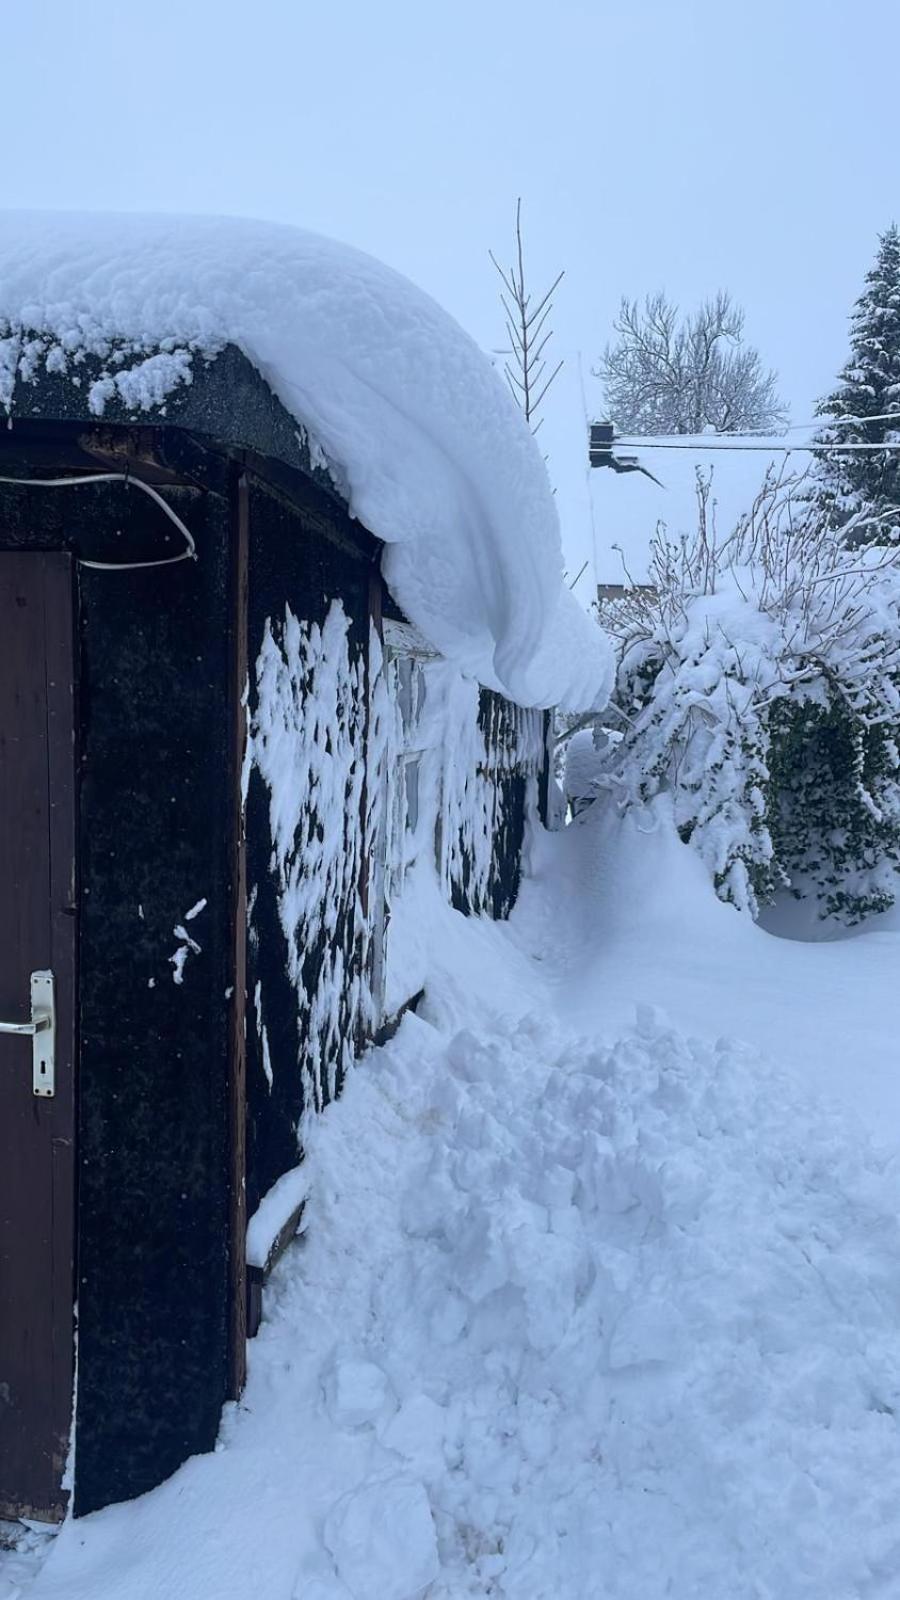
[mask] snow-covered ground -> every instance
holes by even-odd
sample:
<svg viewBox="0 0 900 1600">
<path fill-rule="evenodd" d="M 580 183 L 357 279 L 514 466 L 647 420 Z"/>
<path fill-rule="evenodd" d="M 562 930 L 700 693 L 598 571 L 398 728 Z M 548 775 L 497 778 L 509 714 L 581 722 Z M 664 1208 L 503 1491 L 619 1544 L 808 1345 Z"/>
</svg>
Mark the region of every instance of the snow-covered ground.
<svg viewBox="0 0 900 1600">
<path fill-rule="evenodd" d="M 555 921 L 558 1004 L 576 1030 L 616 1036 L 646 1001 L 662 1006 L 674 1025 L 690 1035 L 736 1035 L 785 1068 L 810 1095 L 828 1094 L 866 1122 L 869 1134 L 900 1151 L 900 920 L 896 910 L 873 922 L 873 930 L 827 941 L 775 938 L 716 899 L 701 860 L 673 838 L 662 808 L 640 820 L 633 816 L 622 822 L 587 816 L 562 836 L 549 839 L 524 894 L 515 928 Z M 793 904 L 772 922 L 810 934 L 815 932 Z"/>
<path fill-rule="evenodd" d="M 888 930 L 823 944 L 774 939 L 716 900 L 704 871 L 656 812 L 640 822 L 604 818 L 595 805 L 561 835 L 542 840 L 511 924 L 464 922 L 422 881 L 415 889 L 415 923 L 431 967 L 425 1003 L 391 1044 L 366 1058 L 310 1137 L 308 1229 L 278 1267 L 243 1401 L 227 1413 L 217 1454 L 192 1460 L 154 1494 L 64 1527 L 41 1569 L 33 1552 L 9 1560 L 1 1600 L 335 1600 L 701 1600 L 859 1600 L 900 1594 L 900 1098 L 896 1054 L 900 933 Z"/>
</svg>

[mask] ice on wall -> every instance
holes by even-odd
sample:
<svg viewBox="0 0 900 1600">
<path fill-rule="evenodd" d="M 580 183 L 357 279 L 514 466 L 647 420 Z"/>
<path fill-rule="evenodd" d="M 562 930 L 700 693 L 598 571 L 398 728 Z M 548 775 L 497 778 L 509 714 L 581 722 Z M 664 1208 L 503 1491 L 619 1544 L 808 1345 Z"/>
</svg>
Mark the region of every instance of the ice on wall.
<svg viewBox="0 0 900 1600">
<path fill-rule="evenodd" d="M 560 705 L 585 710 L 606 700 L 612 658 L 602 634 L 565 588 L 557 513 L 540 452 L 514 402 L 479 348 L 434 301 L 388 267 L 354 249 L 289 226 L 230 219 L 98 214 L 0 213 L 0 403 L 13 407 L 17 381 L 28 383 L 43 369 L 75 372 L 88 353 L 106 364 L 87 399 L 97 416 L 115 396 L 136 413 L 162 404 L 169 392 L 191 380 L 194 364 L 232 343 L 240 348 L 323 452 L 349 496 L 351 510 L 385 545 L 384 574 L 397 602 L 436 647 L 465 672 L 524 705 Z"/>
</svg>

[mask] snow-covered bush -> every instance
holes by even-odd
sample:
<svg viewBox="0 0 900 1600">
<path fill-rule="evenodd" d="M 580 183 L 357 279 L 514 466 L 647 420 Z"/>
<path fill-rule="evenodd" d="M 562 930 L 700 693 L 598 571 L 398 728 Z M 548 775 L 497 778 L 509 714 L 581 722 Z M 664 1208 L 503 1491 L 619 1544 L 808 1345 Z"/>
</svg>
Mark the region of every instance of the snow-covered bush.
<svg viewBox="0 0 900 1600">
<path fill-rule="evenodd" d="M 693 533 L 672 542 L 661 525 L 652 543 L 651 586 L 601 606 L 601 624 L 618 642 L 618 673 L 611 711 L 623 738 L 608 744 L 600 782 L 627 808 L 667 791 L 681 836 L 700 852 L 722 898 L 755 915 L 780 887 L 817 899 L 820 915 L 849 923 L 892 904 L 900 849 L 900 566 L 896 549 L 848 550 L 846 526 L 838 533 L 807 498 L 801 481 L 771 473 L 751 508 L 729 535 L 719 536 L 710 479 L 698 474 L 698 526 Z"/>
</svg>

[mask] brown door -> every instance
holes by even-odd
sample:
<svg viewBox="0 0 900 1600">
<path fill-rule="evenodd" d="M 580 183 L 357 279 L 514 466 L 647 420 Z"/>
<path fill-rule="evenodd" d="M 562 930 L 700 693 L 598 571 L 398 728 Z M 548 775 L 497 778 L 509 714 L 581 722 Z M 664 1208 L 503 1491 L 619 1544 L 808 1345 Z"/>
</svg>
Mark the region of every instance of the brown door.
<svg viewBox="0 0 900 1600">
<path fill-rule="evenodd" d="M 75 837 L 74 817 L 73 602 L 71 558 L 61 553 L 0 553 L 0 1023 L 21 1025 L 32 1022 L 31 974 L 53 972 L 55 1091 L 49 1094 L 48 1028 L 40 1028 L 37 1073 L 33 1038 L 0 1030 L 0 1515 L 59 1520 L 67 1500 L 62 1486 L 70 1431 L 73 1385 L 74 1101 Z M 48 979 L 39 979 L 37 1017 L 47 996 Z"/>
</svg>

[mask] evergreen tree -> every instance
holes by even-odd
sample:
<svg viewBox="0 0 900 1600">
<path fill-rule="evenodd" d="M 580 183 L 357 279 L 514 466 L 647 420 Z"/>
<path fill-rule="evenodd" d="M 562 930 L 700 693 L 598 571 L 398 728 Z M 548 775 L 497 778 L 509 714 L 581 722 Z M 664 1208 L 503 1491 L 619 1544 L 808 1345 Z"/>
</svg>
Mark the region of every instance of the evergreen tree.
<svg viewBox="0 0 900 1600">
<path fill-rule="evenodd" d="M 900 233 L 893 223 L 880 238 L 876 262 L 866 277 L 866 288 L 856 304 L 851 320 L 851 356 L 840 375 L 838 388 L 818 404 L 817 413 L 838 419 L 819 434 L 819 441 L 830 444 L 878 444 L 888 441 L 900 442 L 900 417 L 884 421 L 884 413 L 900 413 Z M 853 518 L 863 518 L 849 533 L 849 543 L 883 543 L 900 538 L 900 449 L 887 452 L 834 453 L 820 456 L 817 471 L 819 500 L 828 510 L 833 524 L 842 526 Z"/>
</svg>

